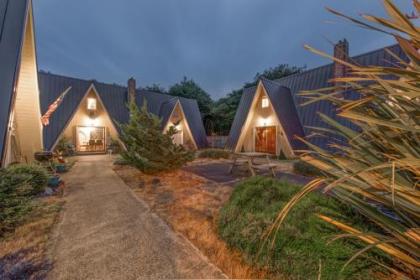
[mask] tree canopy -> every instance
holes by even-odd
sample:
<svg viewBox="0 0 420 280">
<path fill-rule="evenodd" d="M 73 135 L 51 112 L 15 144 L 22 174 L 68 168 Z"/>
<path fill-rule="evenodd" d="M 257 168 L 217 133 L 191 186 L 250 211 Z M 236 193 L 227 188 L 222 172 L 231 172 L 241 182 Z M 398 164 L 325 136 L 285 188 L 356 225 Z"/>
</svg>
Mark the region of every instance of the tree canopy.
<svg viewBox="0 0 420 280">
<path fill-rule="evenodd" d="M 209 94 L 200 87 L 194 80 L 184 77 L 182 81 L 171 86 L 168 93 L 172 95 L 177 96 L 194 99 L 197 100 L 200 110 L 203 115 L 210 113 L 210 109 L 213 102 Z"/>
</svg>

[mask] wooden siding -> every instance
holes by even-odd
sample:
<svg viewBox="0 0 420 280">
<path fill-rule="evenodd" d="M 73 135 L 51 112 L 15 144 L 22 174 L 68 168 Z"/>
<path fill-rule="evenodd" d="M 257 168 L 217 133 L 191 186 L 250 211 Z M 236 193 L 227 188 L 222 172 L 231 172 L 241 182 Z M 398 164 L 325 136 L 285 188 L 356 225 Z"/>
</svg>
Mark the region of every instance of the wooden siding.
<svg viewBox="0 0 420 280">
<path fill-rule="evenodd" d="M 35 152 L 42 150 L 43 146 L 42 139 L 42 125 L 40 119 L 41 115 L 40 110 L 40 103 L 37 76 L 37 68 L 34 37 L 32 15 L 32 9 L 30 8 L 27 22 L 26 24 L 21 56 L 20 67 L 16 91 L 16 97 L 13 110 L 14 114 L 14 121 L 16 128 L 16 141 L 19 149 L 20 157 L 20 161 L 29 162 L 33 161 Z M 15 154 L 18 151 L 8 151 L 7 153 Z M 12 146 L 11 141 L 9 141 L 9 150 Z"/>
</svg>

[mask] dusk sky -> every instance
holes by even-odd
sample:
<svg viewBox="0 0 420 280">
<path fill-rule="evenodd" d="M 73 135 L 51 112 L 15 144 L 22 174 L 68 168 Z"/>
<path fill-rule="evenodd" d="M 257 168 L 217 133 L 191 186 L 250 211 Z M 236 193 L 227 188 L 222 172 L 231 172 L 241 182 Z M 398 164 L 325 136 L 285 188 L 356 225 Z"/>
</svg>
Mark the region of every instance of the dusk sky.
<svg viewBox="0 0 420 280">
<path fill-rule="evenodd" d="M 351 55 L 357 54 L 393 44 L 392 38 L 370 31 L 366 31 L 328 13 L 324 6 L 330 7 L 356 17 L 360 12 L 385 15 L 380 0 L 70 0 L 34 0 L 35 20 L 39 69 L 69 76 L 125 85 L 130 75 L 136 78 L 138 87 L 156 83 L 166 88 L 179 81 L 185 76 L 192 78 L 215 99 L 222 97 L 234 89 L 241 88 L 244 83 L 251 80 L 257 72 L 282 63 L 310 68 L 329 62 L 303 49 L 305 43 L 328 52 L 332 51 L 331 42 L 344 38 L 349 39 Z M 396 4 L 406 12 L 411 12 L 411 0 L 396 0 Z"/>
</svg>

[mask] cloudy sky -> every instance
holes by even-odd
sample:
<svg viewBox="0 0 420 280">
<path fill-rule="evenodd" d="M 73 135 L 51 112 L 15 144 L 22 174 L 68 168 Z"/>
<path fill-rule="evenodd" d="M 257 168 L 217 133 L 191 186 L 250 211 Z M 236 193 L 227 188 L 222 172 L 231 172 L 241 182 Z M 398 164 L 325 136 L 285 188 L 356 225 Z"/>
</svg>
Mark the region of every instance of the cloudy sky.
<svg viewBox="0 0 420 280">
<path fill-rule="evenodd" d="M 39 69 L 55 73 L 112 83 L 125 84 L 129 76 L 134 76 L 139 86 L 156 83 L 168 87 L 186 76 L 192 78 L 216 99 L 241 86 L 258 72 L 281 63 L 299 66 L 305 65 L 310 68 L 328 62 L 302 49 L 305 43 L 329 52 L 333 49 L 331 43 L 345 37 L 350 41 L 350 54 L 356 54 L 393 44 L 393 39 L 380 34 L 364 30 L 331 15 L 325 11 L 326 5 L 354 16 L 362 12 L 383 15 L 384 11 L 380 0 L 70 0 L 34 0 L 35 18 Z M 394 0 L 404 11 L 411 12 L 411 0 Z"/>
</svg>

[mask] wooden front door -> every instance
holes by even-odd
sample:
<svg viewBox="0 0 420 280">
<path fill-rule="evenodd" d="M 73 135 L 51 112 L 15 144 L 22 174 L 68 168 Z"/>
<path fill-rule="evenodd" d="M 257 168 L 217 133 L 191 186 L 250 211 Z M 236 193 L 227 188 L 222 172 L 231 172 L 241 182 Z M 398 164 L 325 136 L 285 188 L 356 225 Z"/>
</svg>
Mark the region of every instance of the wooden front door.
<svg viewBox="0 0 420 280">
<path fill-rule="evenodd" d="M 276 154 L 276 127 L 274 126 L 270 126 L 266 127 L 256 127 L 255 130 L 255 151 L 258 152 L 268 153 L 272 154 Z"/>
</svg>

